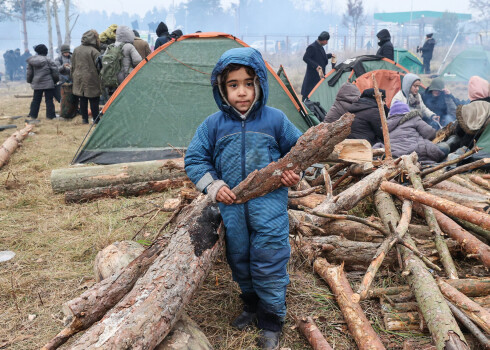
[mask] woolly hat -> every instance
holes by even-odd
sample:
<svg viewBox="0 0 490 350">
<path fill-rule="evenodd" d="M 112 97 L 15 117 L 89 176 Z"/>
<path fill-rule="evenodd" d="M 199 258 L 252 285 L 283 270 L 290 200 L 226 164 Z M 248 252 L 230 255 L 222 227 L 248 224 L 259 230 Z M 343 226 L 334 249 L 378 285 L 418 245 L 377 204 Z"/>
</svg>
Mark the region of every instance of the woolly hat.
<svg viewBox="0 0 490 350">
<path fill-rule="evenodd" d="M 42 56 L 46 56 L 48 53 L 48 49 L 44 44 L 40 44 L 35 46 L 34 47 L 34 51 L 38 54 Z"/>
<path fill-rule="evenodd" d="M 404 114 L 410 112 L 409 106 L 407 104 L 400 101 L 395 101 L 391 106 L 390 113 L 389 111 L 389 116 Z"/>
<path fill-rule="evenodd" d="M 61 45 L 60 49 L 61 53 L 70 53 L 71 55 L 70 46 L 71 45 L 64 44 L 62 45 Z"/>
<path fill-rule="evenodd" d="M 444 80 L 440 77 L 433 79 L 430 85 L 427 90 L 430 91 L 440 91 L 444 90 L 445 86 Z"/>
<path fill-rule="evenodd" d="M 329 40 L 330 38 L 330 34 L 326 31 L 322 31 L 318 37 L 318 40 L 321 41 Z"/>
<path fill-rule="evenodd" d="M 427 38 L 432 38 L 433 34 L 434 33 L 429 33 L 427 34 L 426 35 Z"/>
</svg>

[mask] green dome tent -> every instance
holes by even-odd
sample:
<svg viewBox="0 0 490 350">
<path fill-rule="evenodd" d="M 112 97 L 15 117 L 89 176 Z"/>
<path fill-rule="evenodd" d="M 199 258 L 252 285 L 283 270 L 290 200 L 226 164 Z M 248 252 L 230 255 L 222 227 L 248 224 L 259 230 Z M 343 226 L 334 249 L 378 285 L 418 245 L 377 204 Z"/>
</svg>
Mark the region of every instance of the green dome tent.
<svg viewBox="0 0 490 350">
<path fill-rule="evenodd" d="M 102 110 L 100 122 L 74 159 L 74 163 L 83 163 L 110 164 L 182 157 L 179 150 L 185 149 L 190 142 L 198 126 L 208 116 L 218 110 L 212 92 L 210 77 L 213 68 L 221 55 L 230 48 L 249 46 L 233 36 L 222 33 L 195 33 L 186 35 L 159 48 L 139 64 L 119 87 Z M 303 106 L 299 104 L 270 66 L 266 64 L 268 69 L 269 91 L 268 105 L 282 110 L 293 123 L 303 132 L 320 122 L 314 117 L 305 115 Z"/>
<path fill-rule="evenodd" d="M 446 81 L 461 82 L 465 82 L 469 81 L 470 77 L 476 75 L 490 81 L 490 51 L 485 50 L 481 47 L 477 47 L 469 48 L 463 51 L 454 58 L 443 70 L 440 75 Z"/>
<path fill-rule="evenodd" d="M 395 62 L 398 63 L 407 69 L 412 73 L 417 74 L 423 74 L 423 64 L 420 59 L 411 52 L 405 49 L 395 48 L 394 53 Z"/>
<path fill-rule="evenodd" d="M 311 101 L 318 102 L 327 111 L 330 109 L 334 102 L 338 91 L 345 82 L 352 82 L 365 73 L 376 70 L 389 70 L 404 73 L 409 73 L 407 69 L 391 60 L 374 55 L 365 55 L 349 59 L 336 66 L 336 67 L 326 74 L 324 78 L 317 84 L 308 97 Z"/>
</svg>

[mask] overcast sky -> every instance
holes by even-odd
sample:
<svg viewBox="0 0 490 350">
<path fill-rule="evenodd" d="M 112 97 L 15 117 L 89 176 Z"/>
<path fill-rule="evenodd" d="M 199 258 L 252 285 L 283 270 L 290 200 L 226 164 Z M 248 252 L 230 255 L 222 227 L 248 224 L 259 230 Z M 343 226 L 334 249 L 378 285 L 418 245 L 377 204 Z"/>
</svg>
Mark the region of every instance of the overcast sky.
<svg viewBox="0 0 490 350">
<path fill-rule="evenodd" d="M 469 6 L 469 0 L 406 0 L 402 1 L 392 0 L 364 0 L 365 8 L 367 12 L 390 12 L 415 11 L 425 10 L 438 11 L 443 11 L 447 10 L 451 12 L 470 13 Z M 124 11 L 130 14 L 138 14 L 142 16 L 154 7 L 158 8 L 163 6 L 167 7 L 173 4 L 177 5 L 182 2 L 186 2 L 183 0 L 145 0 L 141 1 L 129 0 L 72 0 L 78 6 L 81 11 L 100 10 L 104 10 L 109 13 L 114 12 L 119 13 Z M 331 4 L 329 0 L 323 2 L 326 6 L 340 14 L 344 12 L 346 0 L 333 0 Z M 222 0 L 225 6 L 238 1 L 235 0 Z"/>
</svg>

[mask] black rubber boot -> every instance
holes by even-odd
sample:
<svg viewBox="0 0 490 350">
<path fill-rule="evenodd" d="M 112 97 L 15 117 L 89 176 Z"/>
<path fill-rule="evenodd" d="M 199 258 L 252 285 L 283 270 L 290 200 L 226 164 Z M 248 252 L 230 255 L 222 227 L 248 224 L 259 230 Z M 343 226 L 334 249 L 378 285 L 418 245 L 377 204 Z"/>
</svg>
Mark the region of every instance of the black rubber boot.
<svg viewBox="0 0 490 350">
<path fill-rule="evenodd" d="M 460 147 L 461 147 L 461 139 L 458 135 L 453 134 L 445 141 L 449 146 L 450 148 L 450 152 L 454 152 L 456 150 Z"/>
<path fill-rule="evenodd" d="M 248 327 L 256 323 L 257 319 L 257 307 L 259 299 L 255 293 L 249 293 L 245 294 L 241 294 L 240 297 L 244 302 L 244 306 L 243 311 L 231 324 L 233 327 L 239 330 L 243 330 Z"/>
<path fill-rule="evenodd" d="M 258 345 L 259 349 L 266 350 L 274 350 L 279 349 L 280 337 L 282 332 L 283 322 L 280 317 L 275 314 L 266 311 L 259 307 L 257 313 L 258 323 L 258 327 L 260 331 L 258 339 Z"/>
</svg>

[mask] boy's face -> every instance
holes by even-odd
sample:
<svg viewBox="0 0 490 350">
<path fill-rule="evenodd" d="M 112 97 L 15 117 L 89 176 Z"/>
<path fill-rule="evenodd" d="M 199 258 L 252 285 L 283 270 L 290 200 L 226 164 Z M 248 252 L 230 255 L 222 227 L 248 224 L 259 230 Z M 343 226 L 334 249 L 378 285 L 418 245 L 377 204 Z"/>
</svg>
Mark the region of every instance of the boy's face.
<svg viewBox="0 0 490 350">
<path fill-rule="evenodd" d="M 412 85 L 410 90 L 411 94 L 416 95 L 418 94 L 421 83 L 418 79 L 417 81 L 415 81 Z"/>
<path fill-rule="evenodd" d="M 227 98 L 232 107 L 233 107 L 241 113 L 243 114 L 247 112 L 250 108 L 252 104 L 255 99 L 255 92 L 254 81 L 253 77 L 248 74 L 245 68 L 240 68 L 240 69 L 233 71 L 229 73 L 226 82 L 226 86 Z"/>
</svg>

